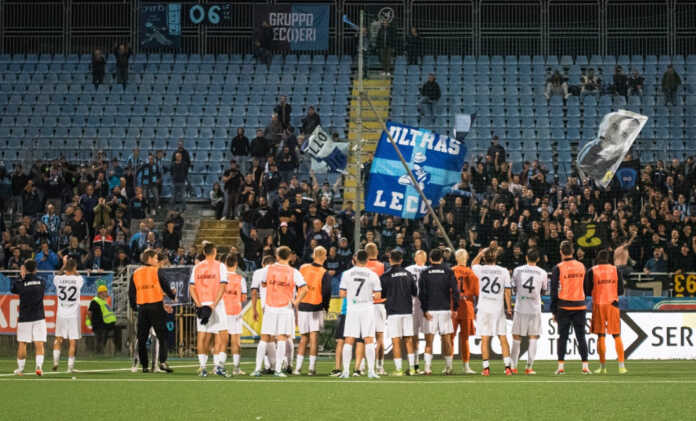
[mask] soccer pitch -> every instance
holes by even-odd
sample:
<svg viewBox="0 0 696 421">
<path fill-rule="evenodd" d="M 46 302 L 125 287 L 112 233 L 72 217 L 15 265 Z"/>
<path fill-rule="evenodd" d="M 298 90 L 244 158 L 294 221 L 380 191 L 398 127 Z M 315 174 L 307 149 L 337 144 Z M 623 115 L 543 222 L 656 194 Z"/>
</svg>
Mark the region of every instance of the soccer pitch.
<svg viewBox="0 0 696 421">
<path fill-rule="evenodd" d="M 267 376 L 256 378 L 245 376 L 226 378 L 217 377 L 199 378 L 196 374 L 197 365 L 195 360 L 174 360 L 170 362 L 175 370 L 174 374 L 131 373 L 129 360 L 78 360 L 76 366 L 81 373 L 50 372 L 50 361 L 43 377 L 37 377 L 31 371 L 21 377 L 10 375 L 16 364 L 15 360 L 3 359 L 0 363 L 1 410 L 5 419 L 80 419 L 97 416 L 107 419 L 158 419 L 323 420 L 345 420 L 354 417 L 364 420 L 387 419 L 543 419 L 692 419 L 696 406 L 694 395 L 696 388 L 696 361 L 627 361 L 628 375 L 618 376 L 616 362 L 608 362 L 609 375 L 580 375 L 580 362 L 567 362 L 565 376 L 554 376 L 555 362 L 543 361 L 535 363 L 536 376 L 504 376 L 502 361 L 493 361 L 491 378 L 474 375 L 398 377 L 387 376 L 375 381 L 362 377 L 342 380 L 327 376 L 334 362 L 322 359 L 318 365 L 319 376 L 290 376 L 284 379 Z M 433 373 L 439 373 L 443 367 L 442 361 L 435 361 Z M 252 372 L 252 362 L 248 360 L 241 364 L 245 371 Z M 33 367 L 33 359 L 27 359 L 27 371 Z M 473 368 L 479 370 L 481 362 L 473 361 Z M 455 373 L 461 373 L 460 365 L 455 363 Z M 64 360 L 60 370 L 66 370 Z M 384 363 L 391 368 L 391 360 Z M 590 368 L 598 368 L 595 361 Z"/>
</svg>

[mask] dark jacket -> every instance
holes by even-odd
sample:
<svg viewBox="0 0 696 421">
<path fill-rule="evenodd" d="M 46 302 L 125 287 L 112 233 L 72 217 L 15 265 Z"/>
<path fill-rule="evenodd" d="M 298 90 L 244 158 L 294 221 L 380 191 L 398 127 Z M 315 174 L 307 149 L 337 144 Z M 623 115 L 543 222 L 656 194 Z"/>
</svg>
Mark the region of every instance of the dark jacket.
<svg viewBox="0 0 696 421">
<path fill-rule="evenodd" d="M 398 314 L 403 314 L 405 315 L 412 314 L 413 302 L 413 297 L 417 297 L 418 291 L 416 281 L 414 277 L 406 270 L 400 266 L 392 266 L 389 270 L 382 275 L 380 279 L 382 287 L 382 298 L 386 299 L 385 304 L 387 315 Z"/>
<path fill-rule="evenodd" d="M 315 128 L 321 124 L 321 122 L 319 114 L 315 112 L 311 117 L 308 113 L 302 120 L 302 133 L 308 136 L 313 132 Z"/>
<path fill-rule="evenodd" d="M 439 85 L 436 81 L 426 81 L 423 85 L 421 89 L 421 95 L 435 101 L 439 100 L 441 96 L 441 91 Z"/>
<path fill-rule="evenodd" d="M 419 280 L 419 296 L 423 312 L 434 311 L 441 311 L 450 310 L 450 302 L 453 306 L 453 310 L 457 311 L 459 302 L 459 292 L 457 282 L 453 272 L 449 267 L 443 264 L 439 264 L 430 266 L 421 273 Z"/>
<path fill-rule="evenodd" d="M 13 281 L 11 288 L 11 293 L 19 295 L 20 300 L 19 305 L 19 313 L 18 322 L 31 322 L 45 319 L 43 302 L 45 287 L 45 280 L 33 274 L 29 274 L 24 278 L 19 277 Z"/>
<path fill-rule="evenodd" d="M 267 156 L 269 149 L 268 141 L 262 136 L 258 136 L 252 140 L 250 148 L 251 156 L 258 158 L 264 158 Z"/>
<path fill-rule="evenodd" d="M 189 164 L 183 160 L 179 163 L 173 162 L 171 169 L 172 179 L 175 184 L 184 184 L 187 178 L 189 169 Z"/>
<path fill-rule="evenodd" d="M 248 156 L 250 151 L 249 140 L 246 136 L 238 135 L 233 138 L 230 146 L 230 150 L 233 156 Z"/>
<path fill-rule="evenodd" d="M 386 26 L 382 25 L 378 31 L 377 40 L 377 48 L 382 49 L 387 47 L 392 48 L 395 46 L 396 41 L 396 37 L 394 29 L 391 25 Z"/>
</svg>

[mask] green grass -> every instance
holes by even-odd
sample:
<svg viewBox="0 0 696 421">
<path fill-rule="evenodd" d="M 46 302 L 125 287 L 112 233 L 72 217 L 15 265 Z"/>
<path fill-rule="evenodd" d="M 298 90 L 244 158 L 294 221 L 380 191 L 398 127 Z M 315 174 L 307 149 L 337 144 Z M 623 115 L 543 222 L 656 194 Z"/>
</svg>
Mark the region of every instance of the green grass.
<svg viewBox="0 0 696 421">
<path fill-rule="evenodd" d="M 627 361 L 628 375 L 618 376 L 616 362 L 609 362 L 609 375 L 581 376 L 579 362 L 567 362 L 565 377 L 554 376 L 555 362 L 539 362 L 535 364 L 537 376 L 504 377 L 502 362 L 493 361 L 491 377 L 457 375 L 453 376 L 384 377 L 377 381 L 364 377 L 341 380 L 326 375 L 333 367 L 333 361 L 321 360 L 317 368 L 322 375 L 316 377 L 292 376 L 286 379 L 238 377 L 226 379 L 216 377 L 200 378 L 196 376 L 196 360 L 175 360 L 170 363 L 176 369 L 174 374 L 132 374 L 127 359 L 78 361 L 76 367 L 84 372 L 73 374 L 48 372 L 40 378 L 30 374 L 20 377 L 0 374 L 1 410 L 5 419 L 94 419 L 98 411 L 106 419 L 166 419 L 313 420 L 390 419 L 454 420 L 475 419 L 622 419 L 691 419 L 696 409 L 696 377 L 696 361 Z M 0 373 L 11 373 L 15 366 L 15 360 L 0 360 Z M 243 367 L 248 373 L 252 370 L 251 361 L 243 361 Z M 443 362 L 435 361 L 434 372 L 439 374 Z M 480 361 L 473 361 L 473 368 L 480 371 Z M 27 360 L 27 372 L 33 367 L 33 360 Z M 391 370 L 394 365 L 389 361 L 384 364 Z M 461 372 L 460 365 L 455 363 L 456 371 Z M 64 359 L 60 370 L 66 369 Z"/>
</svg>

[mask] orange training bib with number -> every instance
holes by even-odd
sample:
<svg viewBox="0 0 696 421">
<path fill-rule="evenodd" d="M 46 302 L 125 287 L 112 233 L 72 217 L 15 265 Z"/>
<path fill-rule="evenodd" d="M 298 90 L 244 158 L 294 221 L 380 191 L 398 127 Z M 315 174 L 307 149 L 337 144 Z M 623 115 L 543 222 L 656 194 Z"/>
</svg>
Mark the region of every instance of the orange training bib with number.
<svg viewBox="0 0 696 421">
<path fill-rule="evenodd" d="M 136 289 L 136 303 L 140 305 L 145 304 L 163 301 L 163 292 L 160 285 L 158 277 L 158 268 L 153 266 L 145 266 L 136 270 L 133 274 L 133 279 Z"/>
<path fill-rule="evenodd" d="M 321 304 L 323 299 L 322 292 L 322 282 L 327 269 L 313 264 L 305 264 L 301 266 L 300 271 L 307 284 L 307 293 L 301 302 L 308 304 L 317 305 Z"/>
<path fill-rule="evenodd" d="M 218 261 L 213 260 L 213 261 L 204 260 L 194 267 L 194 282 L 196 291 L 200 302 L 203 303 L 215 301 L 221 278 L 220 267 L 221 263 Z"/>
<path fill-rule="evenodd" d="M 242 307 L 242 284 L 243 280 L 242 276 L 233 272 L 228 274 L 228 280 L 223 298 L 227 315 L 237 315 L 241 313 Z"/>
<path fill-rule="evenodd" d="M 593 280 L 593 289 L 592 294 L 593 304 L 611 304 L 618 301 L 618 274 L 617 269 L 614 265 L 606 264 L 597 265 L 592 268 Z"/>
<path fill-rule="evenodd" d="M 266 278 L 266 305 L 270 307 L 280 308 L 289 306 L 292 300 L 295 288 L 293 268 L 287 265 L 275 264 L 268 267 Z"/>
</svg>

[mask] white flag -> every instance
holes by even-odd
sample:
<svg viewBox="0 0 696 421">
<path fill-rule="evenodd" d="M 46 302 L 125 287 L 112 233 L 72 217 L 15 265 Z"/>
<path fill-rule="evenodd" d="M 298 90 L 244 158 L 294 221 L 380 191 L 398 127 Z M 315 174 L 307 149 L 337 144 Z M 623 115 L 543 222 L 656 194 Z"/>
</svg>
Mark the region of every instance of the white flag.
<svg viewBox="0 0 696 421">
<path fill-rule="evenodd" d="M 596 183 L 604 188 L 608 186 L 625 156 L 647 121 L 647 116 L 624 110 L 620 110 L 605 115 L 600 124 L 597 138 L 587 144 L 579 151 L 576 163 L 581 175 L 593 179 Z"/>
<path fill-rule="evenodd" d="M 312 156 L 312 166 L 314 171 L 316 163 L 316 168 L 315 172 L 327 172 L 321 171 L 320 167 L 333 171 L 343 172 L 347 164 L 347 143 L 339 142 L 334 142 L 331 137 L 321 126 L 317 126 L 302 146 L 302 151 Z"/>
</svg>

